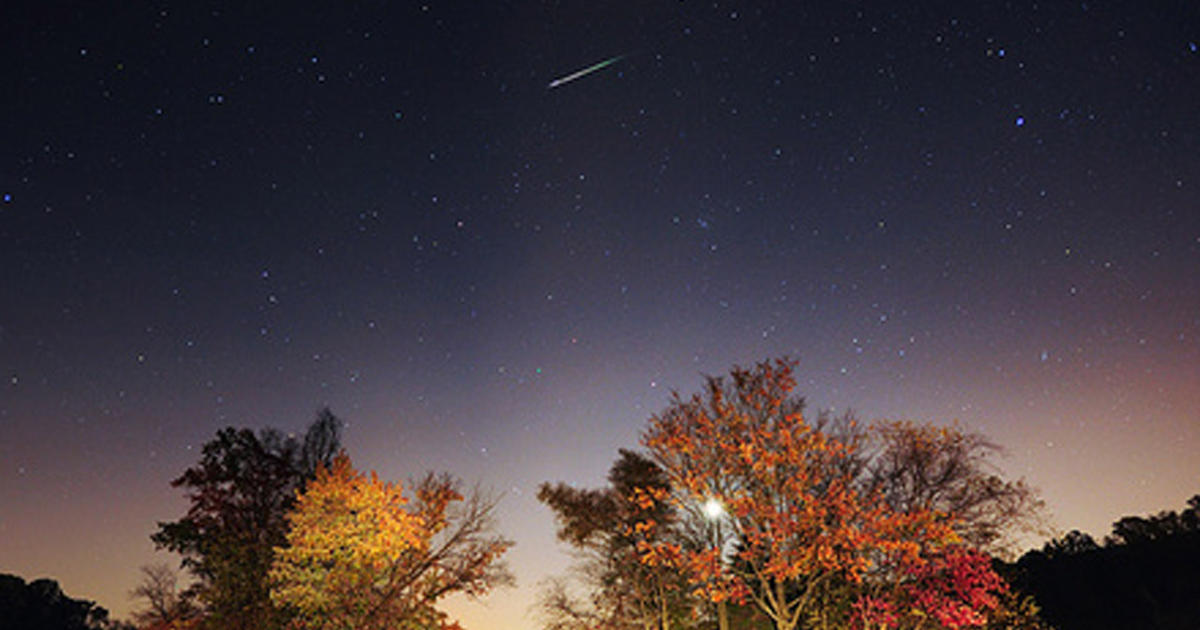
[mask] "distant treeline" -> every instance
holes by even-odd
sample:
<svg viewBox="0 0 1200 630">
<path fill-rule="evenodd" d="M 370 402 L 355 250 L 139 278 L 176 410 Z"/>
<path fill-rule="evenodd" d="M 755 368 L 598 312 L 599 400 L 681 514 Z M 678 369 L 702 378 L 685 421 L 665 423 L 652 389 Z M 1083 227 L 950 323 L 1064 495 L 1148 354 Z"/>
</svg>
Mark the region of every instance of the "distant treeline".
<svg viewBox="0 0 1200 630">
<path fill-rule="evenodd" d="M 68 597 L 55 580 L 42 578 L 27 583 L 22 577 L 9 574 L 0 574 L 0 630 L 106 630 L 124 627 L 109 620 L 107 611 L 91 601 Z"/>
<path fill-rule="evenodd" d="M 1167 511 L 1150 517 L 1125 517 L 1114 523 L 1112 533 L 1099 543 L 1086 533 L 1075 531 L 1048 543 L 1040 550 L 1030 551 L 1006 569 L 1014 586 L 1033 596 L 1042 609 L 1042 617 L 1059 630 L 1126 630 L 1134 628 L 1150 630 L 1195 630 L 1200 628 L 1200 494 L 1188 500 L 1188 507 L 1180 512 Z"/>
</svg>

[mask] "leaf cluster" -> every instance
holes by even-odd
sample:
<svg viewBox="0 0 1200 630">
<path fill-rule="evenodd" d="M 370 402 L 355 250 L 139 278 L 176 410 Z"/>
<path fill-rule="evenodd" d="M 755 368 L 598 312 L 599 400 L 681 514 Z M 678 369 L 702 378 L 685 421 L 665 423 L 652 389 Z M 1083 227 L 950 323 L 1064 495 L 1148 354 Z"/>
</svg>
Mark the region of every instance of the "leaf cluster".
<svg viewBox="0 0 1200 630">
<path fill-rule="evenodd" d="M 493 532 L 492 512 L 496 502 L 477 491 L 465 497 L 452 477 L 430 474 L 415 484 L 414 499 L 406 497 L 400 484 L 381 481 L 374 472 L 367 474 L 356 471 L 344 453 L 338 455 L 329 469 L 319 468 L 315 479 L 301 495 L 288 517 L 287 545 L 275 548 L 275 561 L 270 572 L 271 598 L 277 605 L 294 613 L 290 628 L 324 630 L 351 628 L 366 630 L 400 627 L 439 627 L 446 619 L 433 605 L 446 594 L 459 592 L 476 597 L 513 580 L 500 558 L 512 543 Z"/>
<path fill-rule="evenodd" d="M 732 370 L 728 376 L 706 377 L 703 391 L 686 398 L 676 393 L 667 409 L 651 418 L 642 441 L 670 480 L 672 505 L 695 522 L 705 518 L 718 535 L 706 545 L 691 548 L 669 542 L 643 545 L 642 561 L 653 566 L 674 566 L 690 579 L 696 593 L 712 601 L 750 601 L 783 630 L 806 624 L 841 624 L 858 594 L 896 593 L 889 585 L 932 577 L 921 573 L 962 543 L 978 547 L 993 545 L 1012 527 L 1032 517 L 1041 506 L 1027 486 L 1004 481 L 985 465 L 996 449 L 982 437 L 957 430 L 904 423 L 880 423 L 862 428 L 850 414 L 837 418 L 818 413 L 811 421 L 804 414 L 804 400 L 795 394 L 794 361 L 781 359 Z M 699 507 L 714 502 L 724 507 L 719 515 L 702 515 Z M 963 604 L 974 614 L 984 609 L 980 600 Z"/>
<path fill-rule="evenodd" d="M 270 428 L 257 433 L 247 429 L 225 428 L 203 446 L 200 461 L 171 482 L 174 487 L 182 488 L 189 504 L 186 514 L 176 521 L 160 522 L 152 538 L 158 548 L 182 554 L 184 567 L 197 579 L 190 593 L 204 609 L 205 622 L 212 627 L 258 629 L 282 627 L 286 617 L 270 603 L 266 577 L 273 559 L 275 547 L 286 544 L 286 514 L 318 466 L 329 463 L 340 443 L 340 421 L 327 409 L 322 409 L 301 440 Z"/>
<path fill-rule="evenodd" d="M 609 471 L 607 487 L 595 489 L 581 489 L 562 483 L 541 485 L 537 497 L 555 513 L 558 539 L 572 546 L 577 555 L 572 579 L 552 579 L 544 586 L 538 605 L 546 630 L 649 628 L 664 628 L 686 624 L 692 611 L 684 580 L 678 573 L 665 567 L 654 567 L 640 562 L 639 545 L 678 538 L 677 519 L 673 506 L 665 500 L 671 490 L 665 474 L 655 463 L 639 453 L 623 449 Z M 586 598 L 573 594 L 573 584 L 588 592 Z"/>
</svg>

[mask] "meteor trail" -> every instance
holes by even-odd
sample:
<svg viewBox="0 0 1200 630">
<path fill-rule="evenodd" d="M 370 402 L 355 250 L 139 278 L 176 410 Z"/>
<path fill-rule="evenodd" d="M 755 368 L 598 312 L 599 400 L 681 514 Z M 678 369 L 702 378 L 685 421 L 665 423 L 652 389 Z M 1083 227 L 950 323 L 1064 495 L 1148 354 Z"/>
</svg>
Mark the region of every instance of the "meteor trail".
<svg viewBox="0 0 1200 630">
<path fill-rule="evenodd" d="M 549 83 L 548 88 L 554 88 L 604 68 L 622 59 L 625 55 L 619 55 L 560 78 L 554 80 Z"/>
</svg>

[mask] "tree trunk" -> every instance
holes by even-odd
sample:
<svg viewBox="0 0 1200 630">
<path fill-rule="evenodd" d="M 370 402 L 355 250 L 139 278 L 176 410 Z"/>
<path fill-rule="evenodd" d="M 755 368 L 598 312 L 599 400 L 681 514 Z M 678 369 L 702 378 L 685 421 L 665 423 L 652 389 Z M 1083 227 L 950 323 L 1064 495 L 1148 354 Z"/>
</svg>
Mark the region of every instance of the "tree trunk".
<svg viewBox="0 0 1200 630">
<path fill-rule="evenodd" d="M 667 599 L 663 588 L 658 588 L 658 596 L 660 612 L 660 620 L 661 630 L 670 630 L 670 622 L 667 605 Z"/>
<path fill-rule="evenodd" d="M 789 607 L 786 602 L 787 602 L 784 583 L 782 581 L 776 580 L 773 585 L 776 593 L 776 601 L 779 603 L 780 613 L 776 620 L 776 626 L 777 630 L 793 630 L 796 624 L 792 623 Z"/>
</svg>

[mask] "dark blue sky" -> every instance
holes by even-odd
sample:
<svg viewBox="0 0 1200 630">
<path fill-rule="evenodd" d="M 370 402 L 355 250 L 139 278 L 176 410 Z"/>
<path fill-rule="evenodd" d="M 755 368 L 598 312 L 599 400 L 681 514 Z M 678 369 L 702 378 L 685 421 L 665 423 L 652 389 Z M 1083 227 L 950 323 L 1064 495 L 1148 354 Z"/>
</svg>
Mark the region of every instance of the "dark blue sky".
<svg viewBox="0 0 1200 630">
<path fill-rule="evenodd" d="M 704 374 L 786 353 L 798 359 L 801 389 L 814 408 L 856 409 L 862 417 L 957 421 L 1009 447 L 1005 469 L 1042 488 L 1059 526 L 1103 533 L 1118 516 L 1178 507 L 1199 488 L 1200 405 L 1200 9 L 1190 2 L 971 3 L 650 3 L 122 3 L 117 7 L 16 2 L 2 8 L 5 98 L 0 104 L 0 453 L 0 570 L 61 579 L 67 591 L 123 613 L 140 564 L 155 559 L 148 533 L 185 509 L 168 482 L 196 460 L 199 446 L 224 425 L 302 429 L 325 403 L 350 423 L 346 442 L 357 465 L 396 479 L 443 468 L 503 491 L 502 528 L 519 542 L 512 559 L 521 585 L 515 593 L 458 613 L 470 627 L 530 627 L 525 611 L 540 579 L 566 562 L 553 543 L 551 515 L 531 497 L 541 480 L 599 484 L 618 448 L 635 446 L 646 417 L 665 406 L 669 390 L 694 391 Z M 618 55 L 617 63 L 551 90 L 549 82 Z"/>
</svg>

